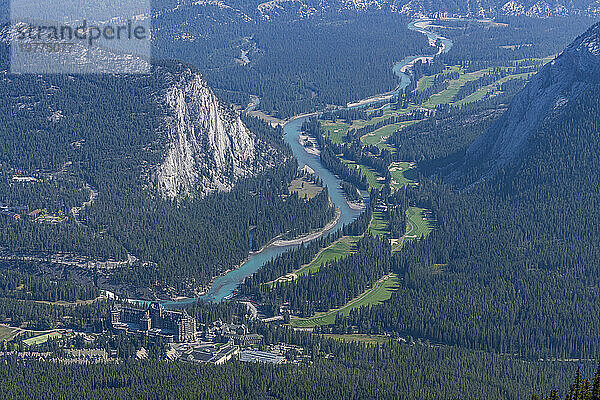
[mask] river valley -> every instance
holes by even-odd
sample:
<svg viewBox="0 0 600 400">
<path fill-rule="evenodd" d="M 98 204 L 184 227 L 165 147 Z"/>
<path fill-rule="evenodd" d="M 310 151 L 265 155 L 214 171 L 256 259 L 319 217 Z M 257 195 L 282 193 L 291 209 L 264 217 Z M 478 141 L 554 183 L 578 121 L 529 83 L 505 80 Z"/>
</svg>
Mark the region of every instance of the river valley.
<svg viewBox="0 0 600 400">
<path fill-rule="evenodd" d="M 292 118 L 284 126 L 284 140 L 291 148 L 300 168 L 307 166 L 314 170 L 314 174 L 319 177 L 328 188 L 331 201 L 340 212 L 340 217 L 334 226 L 327 230 L 326 234 L 336 231 L 355 220 L 363 211 L 350 208 L 340 188 L 340 179 L 330 172 L 321 162 L 319 156 L 308 153 L 300 143 L 299 138 L 303 122 L 310 118 L 310 114 Z M 251 275 L 259 269 L 267 262 L 298 245 L 279 246 L 275 245 L 268 245 L 259 252 L 250 254 L 247 260 L 238 268 L 234 269 L 215 279 L 209 291 L 203 297 L 175 301 L 162 302 L 166 307 L 173 307 L 183 306 L 197 301 L 208 302 L 220 302 L 230 297 L 245 278 Z M 385 95 L 390 97 L 407 87 L 412 80 L 408 70 L 417 59 L 431 59 L 432 55 L 413 55 L 405 58 L 394 65 L 393 70 L 400 80 L 395 90 Z M 418 20 L 412 22 L 408 25 L 409 29 L 417 31 L 426 35 L 432 45 L 439 44 L 437 54 L 448 51 L 452 45 L 452 41 L 424 28 L 431 20 Z M 363 106 L 384 100 L 379 95 L 353 104 L 349 104 L 349 107 Z M 258 98 L 254 101 L 258 105 Z"/>
</svg>

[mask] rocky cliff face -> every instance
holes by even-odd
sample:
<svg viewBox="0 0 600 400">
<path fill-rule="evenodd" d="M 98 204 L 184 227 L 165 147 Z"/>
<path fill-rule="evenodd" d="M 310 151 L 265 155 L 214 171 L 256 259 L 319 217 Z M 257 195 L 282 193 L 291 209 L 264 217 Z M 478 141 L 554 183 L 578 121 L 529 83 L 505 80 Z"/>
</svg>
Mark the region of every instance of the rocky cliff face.
<svg viewBox="0 0 600 400">
<path fill-rule="evenodd" d="M 547 65 L 532 79 L 520 93 L 515 96 L 506 112 L 468 148 L 462 164 L 450 176 L 450 180 L 455 180 L 467 174 L 475 174 L 480 178 L 488 177 L 514 160 L 527 149 L 529 139 L 542 123 L 551 123 L 551 119 L 560 113 L 564 106 L 593 85 L 600 83 L 600 24 L 596 24 L 572 43 L 552 62 Z"/>
<path fill-rule="evenodd" d="M 165 80 L 165 89 L 157 95 L 157 100 L 163 103 L 165 112 L 164 123 L 168 141 L 165 158 L 156 170 L 154 179 L 157 189 L 162 196 L 170 198 L 194 195 L 204 195 L 216 190 L 226 191 L 232 188 L 238 178 L 255 174 L 259 169 L 257 162 L 257 145 L 255 135 L 247 129 L 236 112 L 220 103 L 200 75 L 187 68 L 178 73 L 162 72 L 159 79 Z"/>
</svg>

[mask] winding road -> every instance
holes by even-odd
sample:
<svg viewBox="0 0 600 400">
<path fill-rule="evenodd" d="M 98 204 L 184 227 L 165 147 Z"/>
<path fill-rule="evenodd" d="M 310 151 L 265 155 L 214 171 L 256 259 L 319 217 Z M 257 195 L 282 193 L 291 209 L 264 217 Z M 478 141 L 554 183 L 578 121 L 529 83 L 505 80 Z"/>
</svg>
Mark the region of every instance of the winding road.
<svg viewBox="0 0 600 400">
<path fill-rule="evenodd" d="M 99 192 L 93 188 L 88 184 L 86 182 L 85 187 L 90 193 L 89 201 L 84 202 L 81 206 L 77 207 L 71 207 L 71 213 L 73 217 L 76 224 L 80 226 L 86 226 L 79 218 L 80 212 L 84 209 L 91 206 L 97 197 Z"/>
</svg>

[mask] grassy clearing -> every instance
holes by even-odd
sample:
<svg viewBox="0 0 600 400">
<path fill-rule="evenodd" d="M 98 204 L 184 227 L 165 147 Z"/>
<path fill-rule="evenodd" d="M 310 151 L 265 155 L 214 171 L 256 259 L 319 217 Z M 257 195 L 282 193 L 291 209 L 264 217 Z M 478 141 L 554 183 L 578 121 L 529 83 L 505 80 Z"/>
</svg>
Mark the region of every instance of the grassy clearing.
<svg viewBox="0 0 600 400">
<path fill-rule="evenodd" d="M 356 251 L 356 244 L 360 238 L 360 236 L 344 236 L 325 249 L 321 250 L 315 258 L 308 264 L 295 271 L 285 275 L 273 281 L 264 283 L 272 288 L 275 282 L 292 282 L 302 275 L 305 275 L 316 272 L 326 263 L 344 258 Z"/>
<path fill-rule="evenodd" d="M 393 151 L 393 148 L 384 141 L 388 138 L 395 132 L 402 129 L 407 126 L 414 124 L 419 121 L 406 121 L 398 123 L 385 126 L 371 133 L 365 135 L 361 137 L 361 143 L 368 145 L 374 145 L 382 149 Z"/>
<path fill-rule="evenodd" d="M 380 211 L 374 211 L 370 227 L 370 232 L 372 236 L 376 236 L 383 235 L 389 233 L 388 228 L 388 222 L 385 216 L 385 213 Z"/>
<path fill-rule="evenodd" d="M 445 75 L 452 72 L 460 71 L 460 66 L 448 66 L 440 73 L 436 75 L 427 75 L 420 78 L 417 82 L 416 91 L 419 92 L 426 90 L 433 86 L 434 81 L 436 76 Z"/>
<path fill-rule="evenodd" d="M 534 73 L 524 73 L 520 74 L 509 75 L 500 79 L 493 83 L 489 85 L 480 88 L 475 92 L 468 96 L 452 104 L 461 105 L 470 103 L 478 101 L 484 98 L 488 93 L 493 96 L 501 93 L 501 85 L 505 82 L 512 79 L 519 78 L 529 79 Z"/>
<path fill-rule="evenodd" d="M 360 168 L 363 175 L 365 175 L 370 189 L 377 188 L 375 189 L 379 189 L 384 185 L 381 181 L 381 176 L 373 169 L 367 166 L 358 164 L 356 162 L 342 158 L 339 159 L 350 168 Z"/>
<path fill-rule="evenodd" d="M 403 247 L 406 239 L 405 238 L 401 238 L 399 239 L 394 239 L 390 240 L 390 242 L 392 249 L 392 253 L 394 253 L 400 251 Z"/>
<path fill-rule="evenodd" d="M 433 84 L 435 76 L 431 75 L 433 76 L 424 76 L 420 78 L 417 82 L 416 92 L 420 92 L 429 89 Z"/>
<path fill-rule="evenodd" d="M 343 143 L 343 137 L 349 129 L 359 129 L 368 125 L 372 125 L 384 120 L 391 116 L 393 114 L 397 114 L 397 112 L 392 110 L 388 107 L 383 110 L 383 115 L 366 120 L 353 120 L 351 124 L 339 121 L 335 122 L 327 120 L 321 121 L 321 124 L 326 136 L 330 138 L 333 142 L 338 144 Z M 373 110 L 368 113 L 373 114 Z"/>
<path fill-rule="evenodd" d="M 290 323 L 293 327 L 311 327 L 319 325 L 328 325 L 334 323 L 337 315 L 347 316 L 352 309 L 380 304 L 390 298 L 393 291 L 396 291 L 399 283 L 397 275 L 391 274 L 375 283 L 374 287 L 369 289 L 358 297 L 339 309 L 331 310 L 327 312 L 317 313 L 315 317 L 303 319 L 299 318 L 293 318 Z"/>
<path fill-rule="evenodd" d="M 0 326 L 0 341 L 4 340 L 8 340 L 12 339 L 17 333 L 19 331 L 15 328 L 13 328 L 5 326 Z"/>
<path fill-rule="evenodd" d="M 414 177 L 415 172 L 412 168 L 412 164 L 408 162 L 397 162 L 391 164 L 389 168 L 392 179 L 391 185 L 394 190 L 397 190 L 405 186 L 410 185 L 415 185 L 416 183 Z"/>
<path fill-rule="evenodd" d="M 426 219 L 425 216 L 428 211 L 422 208 L 410 207 L 407 214 L 408 220 L 409 229 L 407 233 L 407 239 L 412 239 L 419 238 L 422 236 L 426 236 L 432 231 L 435 226 L 435 221 L 431 217 Z"/>
<path fill-rule="evenodd" d="M 37 345 L 44 343 L 46 343 L 49 339 L 59 338 L 63 335 L 59 332 L 51 332 L 49 333 L 37 336 L 24 340 L 23 343 L 28 346 Z"/>
<path fill-rule="evenodd" d="M 390 240 L 392 247 L 392 253 L 400 251 L 407 242 L 416 239 L 427 236 L 435 227 L 436 222 L 429 211 L 425 209 L 414 207 L 410 207 L 407 211 L 407 222 L 406 231 L 403 237 L 399 239 L 392 239 Z"/>
<path fill-rule="evenodd" d="M 522 63 L 526 63 L 528 64 L 531 62 L 542 62 L 543 64 L 544 65 L 549 62 L 553 61 L 558 54 L 553 54 L 555 55 L 551 55 L 541 58 L 534 58 L 528 59 L 530 58 L 523 59 L 513 60 L 509 62 L 510 67 L 511 66 L 515 66 Z"/>
<path fill-rule="evenodd" d="M 381 335 L 354 334 L 320 334 L 324 337 L 347 342 L 356 342 L 368 344 L 382 344 L 388 342 L 391 338 Z"/>
<path fill-rule="evenodd" d="M 383 111 L 381 116 L 373 117 L 372 116 L 374 113 L 380 111 L 380 109 L 368 111 L 368 113 L 372 118 L 368 120 L 354 120 L 351 127 L 357 129 L 364 127 L 364 126 L 376 124 L 388 118 L 393 115 L 397 115 L 397 111 L 393 110 L 388 106 L 387 106 L 381 110 Z"/>
<path fill-rule="evenodd" d="M 495 86 L 490 85 L 490 86 L 483 87 L 477 90 L 477 91 L 453 104 L 460 105 L 471 103 L 482 100 L 487 96 L 494 96 L 500 93 Z"/>
<path fill-rule="evenodd" d="M 481 77 L 489 71 L 489 69 L 484 69 L 469 73 L 461 73 L 458 79 L 450 81 L 448 88 L 436 94 L 432 95 L 428 101 L 423 104 L 423 106 L 429 108 L 433 108 L 442 104 L 448 104 L 452 102 L 452 100 L 458 91 L 466 82 L 475 80 Z"/>
<path fill-rule="evenodd" d="M 356 244 L 360 237 L 358 236 L 344 236 L 329 247 L 322 251 L 309 265 L 305 266 L 296 272 L 297 275 L 304 275 L 310 272 L 316 272 L 320 267 L 329 262 L 343 258 L 356 251 Z"/>
<path fill-rule="evenodd" d="M 333 143 L 340 144 L 344 143 L 343 138 L 346 134 L 350 127 L 350 125 L 342 122 L 338 122 L 322 121 L 322 127 L 324 130 L 326 138 L 327 136 Z"/>
<path fill-rule="evenodd" d="M 366 126 L 375 124 L 389 117 L 391 113 L 389 109 L 386 109 L 383 116 L 374 118 L 370 120 L 359 120 L 353 121 L 352 126 L 346 123 L 340 122 L 322 121 L 322 126 L 325 136 L 329 138 L 334 144 L 344 144 L 344 137 L 350 128 L 359 129 Z M 395 124 L 399 126 L 390 131 L 378 132 L 374 135 L 372 133 L 363 137 L 368 137 L 375 136 L 369 140 L 369 144 L 375 145 L 378 143 L 382 142 L 382 136 L 389 136 L 396 130 L 400 128 L 407 123 Z M 390 148 L 384 143 L 382 143 L 383 148 Z M 363 143 L 367 143 L 365 140 Z"/>
<path fill-rule="evenodd" d="M 297 178 L 290 183 L 289 189 L 290 193 L 297 193 L 301 199 L 303 198 L 312 199 L 323 190 L 323 188 L 313 183 L 301 178 Z"/>
<path fill-rule="evenodd" d="M 443 75 L 451 71 L 460 71 L 459 79 L 451 80 L 448 88 L 438 93 L 431 96 L 431 98 L 422 105 L 423 107 L 432 108 L 442 104 L 452 104 L 461 105 L 477 101 L 483 99 L 487 94 L 496 95 L 500 93 L 500 85 L 506 81 L 516 78 L 528 78 L 535 73 L 510 74 L 487 86 L 481 88 L 477 91 L 464 99 L 457 102 L 452 101 L 458 91 L 466 82 L 476 80 L 492 70 L 490 69 L 484 69 L 468 73 L 465 73 L 456 66 L 453 66 L 438 75 Z M 421 91 L 431 87 L 433 81 L 436 75 L 422 77 L 417 84 L 417 91 Z M 547 57 L 542 59 L 537 59 L 537 61 L 541 61 L 545 63 L 551 61 L 554 57 Z M 509 65 L 503 69 L 509 72 L 514 71 L 514 67 Z"/>
</svg>

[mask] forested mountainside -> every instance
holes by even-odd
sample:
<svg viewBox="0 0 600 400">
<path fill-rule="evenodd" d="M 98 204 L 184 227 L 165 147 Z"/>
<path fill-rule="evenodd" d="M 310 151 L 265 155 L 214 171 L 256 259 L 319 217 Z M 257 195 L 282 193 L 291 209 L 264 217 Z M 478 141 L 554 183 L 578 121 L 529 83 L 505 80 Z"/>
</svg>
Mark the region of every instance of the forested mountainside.
<svg viewBox="0 0 600 400">
<path fill-rule="evenodd" d="M 474 145 L 498 138 L 499 148 L 512 148 L 510 162 L 503 158 L 491 159 L 500 165 L 495 173 L 466 189 L 454 191 L 443 185 L 425 183 L 407 193 L 411 203 L 432 210 L 440 226 L 426 238 L 404 249 L 392 261 L 393 269 L 403 277 L 398 289 L 386 304 L 351 312 L 349 318 L 337 322 L 337 331 L 344 331 L 353 325 L 363 332 L 392 332 L 426 338 L 438 342 L 536 358 L 595 358 L 600 351 L 597 339 L 600 326 L 598 307 L 600 214 L 597 206 L 600 202 L 598 169 L 600 165 L 600 88 L 597 69 L 600 62 L 596 44 L 600 38 L 597 24 L 577 40 L 552 64 L 543 69 L 515 98 L 499 123 L 490 127 Z M 515 108 L 526 115 L 538 115 L 538 124 L 525 130 L 504 129 L 507 119 L 513 117 Z M 544 92 L 556 97 L 549 100 L 543 97 Z M 463 161 L 470 161 L 472 155 L 468 152 Z M 547 105 L 539 108 L 537 99 Z M 546 92 L 554 84 L 558 89 Z"/>
<path fill-rule="evenodd" d="M 282 139 L 281 130 L 272 128 L 252 119 L 242 122 L 239 115 L 217 99 L 199 74 L 191 67 L 174 62 L 155 64 L 152 75 L 57 75 L 53 76 L 9 75 L 4 69 L 0 86 L 2 140 L 0 147 L 0 202 L 7 212 L 0 220 L 0 244 L 9 259 L 28 257 L 44 260 L 59 253 L 67 253 L 79 279 L 112 288 L 144 288 L 142 295 L 149 296 L 148 287 L 165 295 L 200 290 L 216 275 L 242 261 L 250 249 L 248 228 L 257 225 L 253 245 L 259 247 L 278 234 L 296 235 L 324 225 L 334 217 L 325 192 L 307 203 L 296 195 L 287 196 L 289 183 L 297 176 L 297 167 Z M 293 218 L 298 213 L 307 217 L 298 221 Z"/>
<path fill-rule="evenodd" d="M 252 328 L 264 335 L 266 344 L 288 343 L 302 346 L 313 361 L 309 364 L 294 364 L 276 365 L 260 363 L 243 363 L 231 359 L 226 365 L 200 364 L 188 362 L 169 362 L 162 360 L 129 360 L 119 363 L 95 364 L 62 364 L 57 362 L 23 361 L 13 357 L 4 357 L 0 366 L 0 399 L 115 399 L 163 398 L 168 399 L 229 399 L 233 398 L 256 399 L 273 398 L 291 400 L 300 398 L 320 400 L 327 400 L 338 397 L 357 400 L 368 399 L 465 399 L 522 400 L 524 393 L 545 393 L 569 380 L 573 372 L 571 366 L 542 362 L 526 362 L 508 357 L 446 346 L 404 345 L 392 340 L 377 344 L 351 343 L 302 332 L 258 324 Z M 121 354 L 132 352 L 128 342 L 122 338 L 113 348 Z M 589 374 L 591 369 L 585 368 L 584 373 Z"/>
<path fill-rule="evenodd" d="M 27 175 L 39 171 L 58 171 L 88 148 L 106 155 L 130 157 L 132 185 L 151 186 L 162 195 L 170 198 L 205 195 L 218 190 L 229 191 L 239 177 L 255 175 L 263 169 L 274 165 L 274 160 L 284 158 L 285 151 L 275 137 L 258 137 L 246 127 L 236 112 L 219 101 L 197 71 L 180 63 L 156 64 L 150 76 L 117 76 L 99 77 L 93 76 L 45 77 L 9 75 L 6 69 L 2 71 L 5 122 L 14 128 L 13 136 L 4 141 L 3 163 L 16 174 Z M 102 179 L 111 179 L 109 171 L 87 171 L 93 187 Z M 85 98 L 72 99 L 67 96 L 80 87 L 87 89 Z M 87 118 L 91 124 L 82 131 L 72 126 Z M 105 109 L 111 121 L 94 120 Z M 135 100 L 129 99 L 135 94 L 140 98 Z M 119 97 L 117 90 L 124 91 Z"/>
<path fill-rule="evenodd" d="M 156 54 L 161 58 L 181 59 L 198 67 L 219 96 L 231 102 L 244 106 L 249 103 L 250 94 L 260 97 L 260 110 L 284 119 L 300 113 L 322 109 L 331 104 L 342 105 L 375 94 L 393 90 L 399 81 L 392 70 L 393 64 L 410 55 L 435 53 L 436 49 L 429 46 L 426 36 L 406 28 L 411 19 L 395 14 L 366 14 L 292 21 L 241 21 L 234 23 L 225 23 L 223 17 L 214 15 L 195 5 L 181 8 L 174 12 L 158 16 L 153 23 L 156 27 L 154 41 Z"/>
<path fill-rule="evenodd" d="M 222 1 L 205 1 L 195 2 L 195 6 L 210 10 L 216 14 L 221 14 L 238 19 L 246 19 L 269 20 L 306 18 L 315 16 L 337 14 L 354 11 L 366 11 L 381 10 L 405 15 L 413 17 L 448 15 L 446 16 L 494 17 L 505 15 L 524 15 L 542 18 L 556 15 L 585 14 L 596 15 L 600 9 L 595 1 L 585 0 L 570 1 L 560 0 L 484 0 L 478 1 L 460 0 L 456 1 L 440 0 L 435 1 L 431 0 L 273 0 L 269 1 L 255 0 L 248 1 L 242 0 L 224 0 Z M 185 4 L 184 1 L 177 2 Z"/>
<path fill-rule="evenodd" d="M 437 48 L 430 46 L 423 34 L 408 29 L 409 17 L 400 13 L 370 8 L 360 11 L 354 9 L 341 12 L 310 15 L 305 18 L 275 18 L 266 20 L 252 15 L 252 3 L 243 6 L 226 3 L 198 2 L 167 6 L 153 18 L 155 52 L 159 57 L 181 59 L 198 67 L 218 96 L 245 107 L 250 101 L 250 96 L 260 97 L 259 109 L 271 115 L 284 119 L 301 113 L 323 109 L 330 105 L 344 106 L 349 102 L 394 89 L 399 81 L 392 71 L 393 65 L 410 55 L 435 53 Z M 437 26 L 441 34 L 454 40 L 456 48 L 439 58 L 450 65 L 470 61 L 481 68 L 509 59 L 543 57 L 559 52 L 593 20 L 586 13 L 546 19 L 524 16 L 503 15 L 497 22 L 476 24 L 472 21 L 444 20 L 443 27 Z M 274 9 L 297 4 L 270 2 Z M 245 18 L 234 18 L 232 14 L 242 13 Z"/>
<path fill-rule="evenodd" d="M 450 52 L 440 55 L 438 61 L 447 65 L 464 64 L 468 65 L 472 68 L 483 68 L 487 66 L 492 66 L 512 60 L 522 60 L 530 58 L 540 58 L 560 53 L 578 36 L 584 32 L 588 27 L 597 22 L 596 18 L 584 16 L 558 17 L 543 19 L 539 19 L 522 16 L 507 16 L 495 19 L 495 23 L 490 25 L 469 23 L 468 21 L 454 20 L 448 20 L 433 29 L 444 36 L 452 39 L 454 43 Z"/>
<path fill-rule="evenodd" d="M 580 368 L 577 369 L 574 380 L 565 396 L 565 400 L 596 400 L 600 399 L 600 363 L 598 368 L 592 379 L 589 380 L 584 378 L 584 374 Z M 532 400 L 560 400 L 559 389 L 554 388 L 548 395 L 543 394 L 540 396 L 536 394 L 532 395 Z"/>
<path fill-rule="evenodd" d="M 557 126 L 562 119 L 562 111 L 580 96 L 587 96 L 594 87 L 600 83 L 600 27 L 597 23 L 588 31 L 580 36 L 553 61 L 543 68 L 532 80 L 513 100 L 508 110 L 467 149 L 463 164 L 459 167 L 460 171 L 454 172 L 451 177 L 458 180 L 457 174 L 470 175 L 472 179 L 492 176 L 500 169 L 508 165 L 531 145 L 530 139 L 544 124 Z"/>
</svg>

